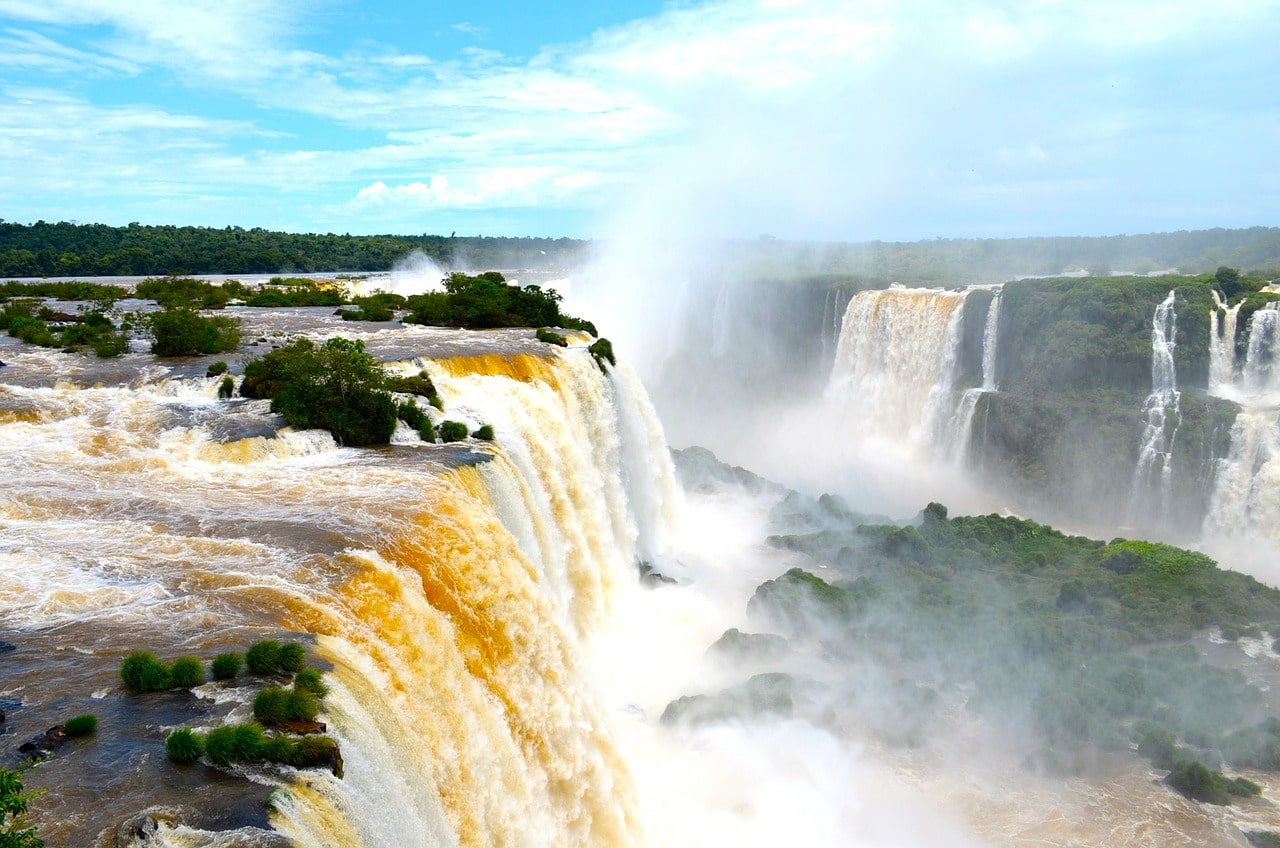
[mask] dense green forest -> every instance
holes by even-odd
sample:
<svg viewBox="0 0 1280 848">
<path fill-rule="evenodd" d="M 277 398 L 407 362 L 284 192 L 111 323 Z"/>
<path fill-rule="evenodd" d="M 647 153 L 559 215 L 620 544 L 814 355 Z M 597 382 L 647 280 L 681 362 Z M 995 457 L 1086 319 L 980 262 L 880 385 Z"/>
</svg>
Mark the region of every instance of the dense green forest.
<svg viewBox="0 0 1280 848">
<path fill-rule="evenodd" d="M 284 233 L 260 229 L 88 224 L 34 222 L 30 225 L 0 221 L 0 277 L 134 276 L 209 273 L 371 272 L 388 270 L 415 250 L 444 267 L 523 268 L 545 269 L 571 267 L 584 257 L 590 243 L 582 240 L 441 235 L 353 235 Z M 947 285 L 1061 273 L 1074 267 L 1096 273 L 1129 272 L 1141 274 L 1172 268 L 1191 273 L 1209 272 L 1221 265 L 1252 269 L 1280 269 L 1280 228 L 1256 227 L 1100 237 L 1055 237 L 999 239 L 938 239 L 916 242 L 821 243 L 764 239 L 716 242 L 708 252 L 716 272 L 734 274 L 737 265 L 755 277 L 791 279 L 798 274 L 854 274 L 868 287 L 893 281 Z"/>
<path fill-rule="evenodd" d="M 586 243 L 570 239 L 459 237 L 422 234 L 409 236 L 386 235 L 364 236 L 284 233 L 258 229 L 128 225 L 122 228 L 98 224 L 47 223 L 39 221 L 31 225 L 0 223 L 0 277 L 91 276 L 130 276 L 219 273 L 236 274 L 295 272 L 368 272 L 388 270 L 415 250 L 421 252 L 441 266 L 478 266 L 494 268 L 562 267 L 579 259 Z"/>
</svg>

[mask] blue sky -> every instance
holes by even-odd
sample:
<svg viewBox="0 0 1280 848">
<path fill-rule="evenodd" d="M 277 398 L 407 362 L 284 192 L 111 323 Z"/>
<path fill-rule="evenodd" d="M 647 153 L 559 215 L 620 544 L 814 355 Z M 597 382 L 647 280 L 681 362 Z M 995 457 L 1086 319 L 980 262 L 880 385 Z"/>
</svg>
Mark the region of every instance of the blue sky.
<svg viewBox="0 0 1280 848">
<path fill-rule="evenodd" d="M 0 0 L 0 216 L 7 220 L 258 226 L 291 231 L 602 237 L 634 231 L 855 241 L 1125 233 L 1280 224 L 1280 0 L 1069 2 L 1049 0 L 732 0 L 725 2 L 408 3 L 344 0 Z"/>
</svg>

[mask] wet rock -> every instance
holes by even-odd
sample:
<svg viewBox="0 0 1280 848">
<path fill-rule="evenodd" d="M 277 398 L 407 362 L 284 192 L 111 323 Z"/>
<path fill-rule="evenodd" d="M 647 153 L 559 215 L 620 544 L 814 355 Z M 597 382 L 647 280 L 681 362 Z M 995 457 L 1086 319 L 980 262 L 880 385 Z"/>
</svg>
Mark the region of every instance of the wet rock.
<svg viewBox="0 0 1280 848">
<path fill-rule="evenodd" d="M 791 652 L 790 644 L 786 638 L 776 634 L 760 633 L 745 633 L 734 628 L 725 631 L 718 640 L 709 647 L 708 653 L 736 660 L 773 661 L 787 657 Z"/>
<path fill-rule="evenodd" d="M 16 646 L 11 643 L 0 641 L 0 654 L 11 652 L 16 650 Z M 0 363 L 0 366 L 3 366 L 3 363 Z"/>
<path fill-rule="evenodd" d="M 63 725 L 58 725 L 47 730 L 39 736 L 35 737 L 19 746 L 19 752 L 26 755 L 32 759 L 43 759 L 53 755 L 68 739 Z"/>
<path fill-rule="evenodd" d="M 156 819 L 149 815 L 142 813 L 131 817 L 122 822 L 117 826 L 114 839 L 114 845 L 118 848 L 131 848 L 140 842 L 148 842 L 158 834 L 159 824 Z"/>
<path fill-rule="evenodd" d="M 648 562 L 640 561 L 637 564 L 640 577 L 640 581 L 641 585 L 647 588 L 655 588 L 664 585 L 677 584 L 676 580 L 655 570 L 654 566 Z"/>
<path fill-rule="evenodd" d="M 327 725 L 323 722 L 312 720 L 292 720 L 283 722 L 278 725 L 280 729 L 288 733 L 300 735 L 317 734 L 323 734 L 327 732 Z"/>
</svg>

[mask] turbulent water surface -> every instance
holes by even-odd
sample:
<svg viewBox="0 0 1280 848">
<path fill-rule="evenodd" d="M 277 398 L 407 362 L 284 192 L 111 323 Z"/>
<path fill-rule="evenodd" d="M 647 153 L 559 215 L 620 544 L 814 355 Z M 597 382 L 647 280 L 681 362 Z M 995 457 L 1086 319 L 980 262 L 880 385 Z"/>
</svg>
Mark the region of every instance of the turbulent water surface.
<svg viewBox="0 0 1280 848">
<path fill-rule="evenodd" d="M 1244 845 L 1241 827 L 1279 825 L 1270 793 L 1226 811 L 1184 801 L 1135 758 L 1083 763 L 1082 777 L 1064 782 L 1027 775 L 1018 746 L 967 718 L 960 703 L 947 715 L 947 732 L 918 750 L 886 746 L 857 711 L 833 703 L 826 719 L 668 726 L 658 720 L 671 699 L 734 684 L 758 670 L 831 674 L 821 645 L 807 646 L 782 669 L 717 661 L 705 652 L 727 627 L 753 628 L 745 607 L 756 586 L 799 562 L 765 541 L 780 488 L 723 482 L 683 493 L 645 388 L 625 364 L 603 372 L 580 344 L 562 350 L 533 341 L 531 331 L 467 332 L 383 325 L 352 328 L 317 310 L 245 311 L 259 351 L 292 333 L 359 335 L 375 355 L 405 373 L 430 372 L 452 418 L 495 427 L 496 441 L 427 446 L 403 429 L 383 449 L 342 449 L 325 433 L 289 431 L 260 401 L 219 401 L 205 360 L 164 364 L 140 352 L 111 363 L 4 342 L 0 380 L 0 601 L 0 639 L 16 647 L 0 656 L 0 705 L 8 713 L 4 750 L 79 712 L 99 715 L 99 731 L 26 772 L 27 786 L 49 788 L 32 806 L 46 841 L 63 845 L 584 846 Z M 187 694 L 128 695 L 117 681 L 120 659 L 132 650 L 209 657 L 265 637 L 304 639 L 332 685 L 322 716 L 343 750 L 345 777 L 321 770 L 178 768 L 163 759 L 164 732 L 181 724 L 206 729 L 249 717 L 252 686 L 208 683 Z M 950 376 L 964 292 L 885 292 L 851 302 L 829 393 L 857 395 L 857 417 L 921 447 L 938 442 L 955 412 Z M 639 563 L 677 582 L 643 589 Z M 1274 668 L 1275 656 L 1260 642 L 1249 668 Z M 145 841 L 133 832 L 141 812 L 159 825 Z M 995 390 L 994 368 L 984 348 L 982 390 Z M 874 346 L 848 332 L 854 321 L 874 330 Z M 986 315 L 993 348 L 998 298 Z"/>
</svg>

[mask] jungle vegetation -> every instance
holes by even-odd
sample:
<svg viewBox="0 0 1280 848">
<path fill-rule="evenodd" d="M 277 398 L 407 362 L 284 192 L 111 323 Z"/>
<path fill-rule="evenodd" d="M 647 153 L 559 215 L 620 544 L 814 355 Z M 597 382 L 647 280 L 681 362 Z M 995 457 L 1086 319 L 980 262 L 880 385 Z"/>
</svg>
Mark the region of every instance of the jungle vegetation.
<svg viewBox="0 0 1280 848">
<path fill-rule="evenodd" d="M 1266 715 L 1262 693 L 1239 670 L 1204 663 L 1195 639 L 1213 631 L 1229 641 L 1280 632 L 1280 593 L 1241 573 L 1221 569 L 1206 555 L 1162 544 L 1122 539 L 1106 542 L 1068 535 L 1032 521 L 995 515 L 948 518 L 946 507 L 930 503 L 916 525 L 869 524 L 834 501 L 808 506 L 822 529 L 771 537 L 771 544 L 810 555 L 814 563 L 836 568 L 830 581 L 799 567 L 759 586 L 749 605 L 750 613 L 793 640 L 817 639 L 832 655 L 852 664 L 877 663 L 911 684 L 904 692 L 927 688 L 946 697 L 973 686 L 966 708 L 1004 727 L 1024 727 L 1039 734 L 1044 746 L 1034 759 L 1040 765 L 1059 764 L 1081 749 L 1122 750 L 1149 736 L 1143 755 L 1174 774 L 1170 783 L 1189 793 L 1208 792 L 1216 804 L 1245 785 L 1222 783 L 1191 764 L 1224 760 L 1230 767 L 1280 770 L 1280 719 Z M 895 704 L 909 725 L 911 710 L 932 710 L 931 698 Z"/>
</svg>

